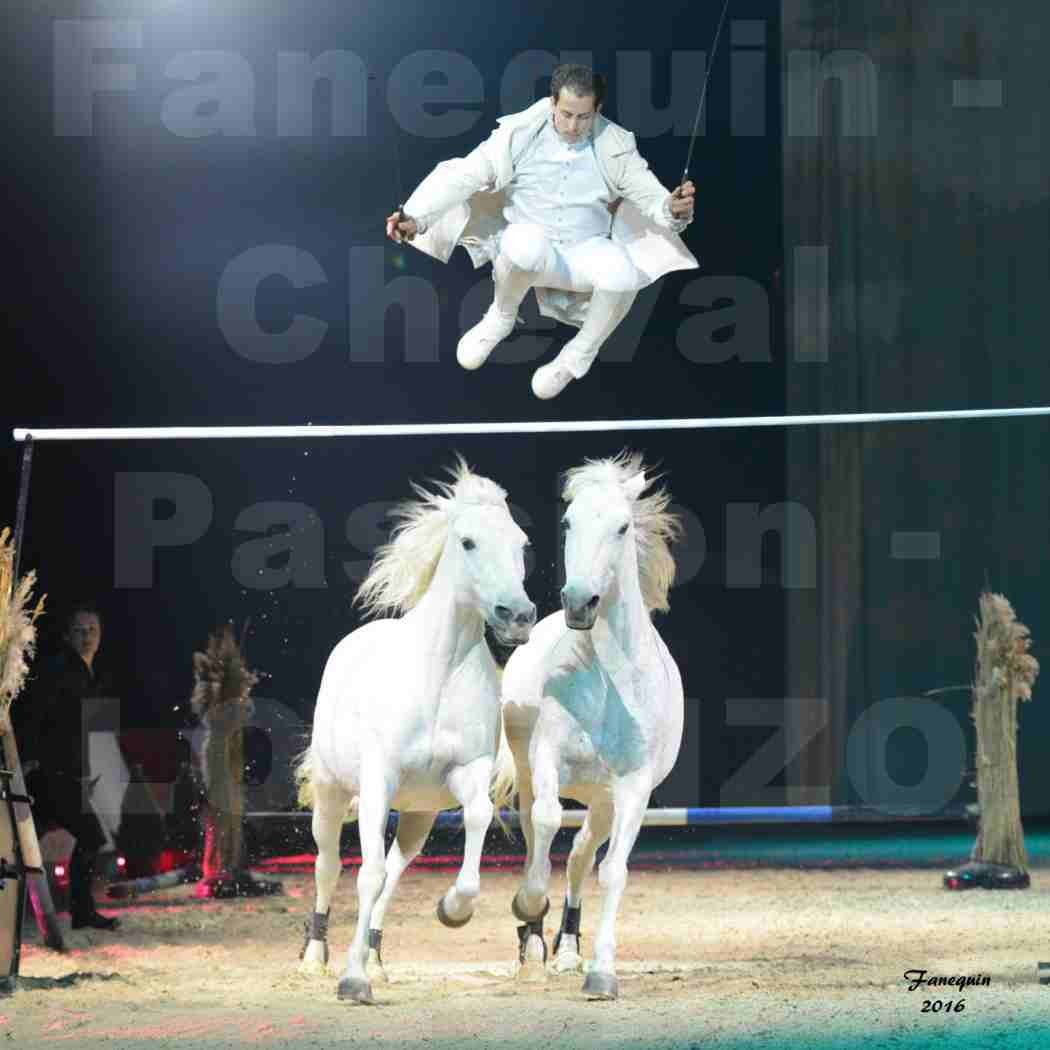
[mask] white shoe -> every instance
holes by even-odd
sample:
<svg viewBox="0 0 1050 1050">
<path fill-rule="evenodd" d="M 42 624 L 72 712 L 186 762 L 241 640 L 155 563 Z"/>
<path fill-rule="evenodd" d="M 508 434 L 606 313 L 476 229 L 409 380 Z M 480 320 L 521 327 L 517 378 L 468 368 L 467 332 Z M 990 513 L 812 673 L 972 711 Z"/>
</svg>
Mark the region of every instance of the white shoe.
<svg viewBox="0 0 1050 1050">
<path fill-rule="evenodd" d="M 485 314 L 480 322 L 462 336 L 457 347 L 457 361 L 464 369 L 474 370 L 481 367 L 498 344 L 512 332 L 516 324 L 516 313 L 508 317 L 497 311 L 494 304 Z"/>
<path fill-rule="evenodd" d="M 568 368 L 556 358 L 554 361 L 536 370 L 531 381 L 532 391 L 537 398 L 545 400 L 554 398 L 575 378 Z"/>
</svg>

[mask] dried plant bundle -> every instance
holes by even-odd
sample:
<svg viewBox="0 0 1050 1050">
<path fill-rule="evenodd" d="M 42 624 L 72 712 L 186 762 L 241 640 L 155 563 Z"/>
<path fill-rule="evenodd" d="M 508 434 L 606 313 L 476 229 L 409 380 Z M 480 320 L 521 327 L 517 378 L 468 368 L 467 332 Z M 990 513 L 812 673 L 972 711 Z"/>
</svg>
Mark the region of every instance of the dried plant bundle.
<svg viewBox="0 0 1050 1050">
<path fill-rule="evenodd" d="M 236 871 L 241 863 L 243 851 L 242 823 L 244 806 L 243 791 L 244 756 L 243 728 L 251 712 L 251 692 L 260 676 L 248 668 L 231 626 L 227 623 L 221 630 L 210 635 L 206 651 L 193 653 L 195 683 L 190 702 L 194 711 L 207 725 L 202 765 L 208 800 L 203 866 L 206 878 Z"/>
<path fill-rule="evenodd" d="M 1015 612 L 1010 603 L 1003 595 L 987 592 L 980 596 L 980 610 L 975 637 L 977 644 L 977 681 L 993 687 L 989 699 L 993 699 L 997 686 L 1000 699 L 1028 701 L 1032 698 L 1032 688 L 1039 672 L 1039 663 L 1030 653 L 1031 639 L 1029 629 L 1017 620 Z"/>
<path fill-rule="evenodd" d="M 972 859 L 1026 869 L 1028 861 L 1020 812 L 1017 760 L 1018 702 L 1030 700 L 1039 668 L 1038 662 L 1030 653 L 1031 640 L 1028 628 L 1018 621 L 1010 602 L 1000 594 L 985 592 L 980 597 L 976 634 L 977 656 L 976 678 L 973 689 L 973 718 L 976 728 L 976 769 L 980 825 Z"/>
<path fill-rule="evenodd" d="M 35 572 L 28 572 L 16 581 L 14 577 L 14 546 L 9 528 L 5 527 L 0 533 L 0 721 L 4 721 L 11 705 L 23 687 L 36 646 L 36 621 L 44 610 L 45 597 L 41 597 L 33 607 L 33 593 L 36 580 Z"/>
<path fill-rule="evenodd" d="M 260 677 L 248 668 L 244 660 L 240 645 L 234 636 L 231 625 L 226 624 L 221 631 L 213 633 L 204 652 L 194 652 L 193 657 L 195 685 L 191 698 L 192 709 L 199 716 L 208 716 L 210 721 L 225 714 L 234 714 L 234 709 L 246 709 L 250 703 L 250 694 Z"/>
</svg>

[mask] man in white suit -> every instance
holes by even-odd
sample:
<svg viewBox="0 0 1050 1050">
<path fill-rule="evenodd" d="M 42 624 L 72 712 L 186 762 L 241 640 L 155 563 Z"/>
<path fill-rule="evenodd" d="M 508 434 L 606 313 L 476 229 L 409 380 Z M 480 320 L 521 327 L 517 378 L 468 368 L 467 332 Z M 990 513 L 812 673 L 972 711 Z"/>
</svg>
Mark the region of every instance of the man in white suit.
<svg viewBox="0 0 1050 1050">
<path fill-rule="evenodd" d="M 638 292 L 666 273 L 699 265 L 678 236 L 692 220 L 695 189 L 689 180 L 670 193 L 651 172 L 635 146 L 635 135 L 600 115 L 605 91 L 602 79 L 585 66 L 561 65 L 553 73 L 550 98 L 542 99 L 524 111 L 501 118 L 491 136 L 466 156 L 440 163 L 404 204 L 404 208 L 386 219 L 387 236 L 400 243 L 405 240 L 444 262 L 459 243 L 468 251 L 476 268 L 491 261 L 495 286 L 494 301 L 480 322 L 460 338 L 456 358 L 466 370 L 481 367 L 496 345 L 513 331 L 520 305 L 530 287 L 535 287 L 541 314 L 578 327 L 579 331 L 551 363 L 535 371 L 531 386 L 537 398 L 550 399 L 587 372 L 604 343 L 627 314 Z"/>
</svg>

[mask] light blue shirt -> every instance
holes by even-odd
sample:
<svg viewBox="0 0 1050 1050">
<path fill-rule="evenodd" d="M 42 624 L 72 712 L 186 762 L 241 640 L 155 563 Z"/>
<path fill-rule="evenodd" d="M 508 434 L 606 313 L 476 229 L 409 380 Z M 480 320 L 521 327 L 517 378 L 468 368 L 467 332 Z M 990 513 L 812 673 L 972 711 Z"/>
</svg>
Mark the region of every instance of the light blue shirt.
<svg viewBox="0 0 1050 1050">
<path fill-rule="evenodd" d="M 541 226 L 552 241 L 565 244 L 577 243 L 591 238 L 608 236 L 613 218 L 607 207 L 614 198 L 601 174 L 590 133 L 579 143 L 569 144 L 556 131 L 551 117 L 529 146 L 515 169 L 513 178 L 507 189 L 508 203 L 504 210 L 504 217 L 508 223 L 529 223 Z"/>
</svg>

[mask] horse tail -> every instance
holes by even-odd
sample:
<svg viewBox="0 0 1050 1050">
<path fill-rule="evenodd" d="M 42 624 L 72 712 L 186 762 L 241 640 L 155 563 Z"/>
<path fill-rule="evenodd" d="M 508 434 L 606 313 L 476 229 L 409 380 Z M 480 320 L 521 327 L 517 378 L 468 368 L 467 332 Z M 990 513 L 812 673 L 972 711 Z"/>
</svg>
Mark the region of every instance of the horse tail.
<svg viewBox="0 0 1050 1050">
<path fill-rule="evenodd" d="M 495 820 L 505 835 L 510 836 L 511 830 L 503 818 L 502 809 L 511 807 L 517 788 L 517 774 L 515 760 L 506 735 L 505 719 L 501 719 L 500 738 L 490 788 L 490 796 L 493 803 Z"/>
<path fill-rule="evenodd" d="M 293 775 L 297 790 L 297 801 L 300 809 L 312 809 L 314 804 L 314 794 L 313 785 L 314 763 L 312 743 L 293 760 Z"/>
<path fill-rule="evenodd" d="M 315 763 L 312 745 L 308 747 L 293 760 L 293 772 L 294 780 L 297 786 L 297 801 L 300 808 L 307 809 L 314 809 L 316 798 L 314 785 Z M 343 819 L 344 824 L 358 820 L 359 795 L 355 794 L 351 798 Z"/>
</svg>

